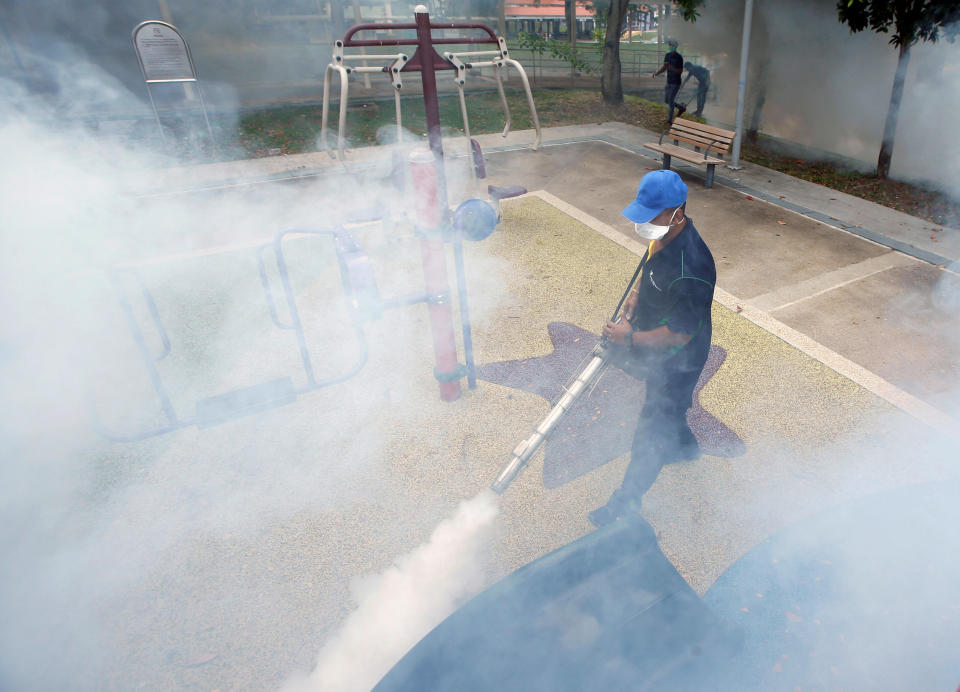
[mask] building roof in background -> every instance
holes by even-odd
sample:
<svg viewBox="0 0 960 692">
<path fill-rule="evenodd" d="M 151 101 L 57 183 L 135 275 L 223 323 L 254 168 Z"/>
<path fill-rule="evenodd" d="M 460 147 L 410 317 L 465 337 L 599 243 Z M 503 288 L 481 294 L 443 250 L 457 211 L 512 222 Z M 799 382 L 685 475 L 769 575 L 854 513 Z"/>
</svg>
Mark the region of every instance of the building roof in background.
<svg viewBox="0 0 960 692">
<path fill-rule="evenodd" d="M 507 2 L 505 6 L 505 17 L 512 18 L 565 19 L 564 2 L 558 2 L 545 0 L 536 6 L 531 2 Z M 593 17 L 593 13 L 589 10 L 584 2 L 576 2 L 576 13 L 578 18 L 588 19 Z"/>
</svg>

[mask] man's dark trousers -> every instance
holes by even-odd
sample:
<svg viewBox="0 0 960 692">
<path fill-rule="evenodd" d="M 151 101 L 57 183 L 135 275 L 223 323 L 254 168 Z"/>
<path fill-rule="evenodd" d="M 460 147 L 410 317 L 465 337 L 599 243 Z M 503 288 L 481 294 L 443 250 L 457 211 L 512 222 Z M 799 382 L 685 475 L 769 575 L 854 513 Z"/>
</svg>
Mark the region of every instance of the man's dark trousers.
<svg viewBox="0 0 960 692">
<path fill-rule="evenodd" d="M 624 499 L 637 503 L 654 482 L 663 465 L 692 458 L 698 452 L 696 440 L 686 422 L 686 413 L 692 402 L 692 393 L 700 373 L 695 371 L 671 373 L 651 369 L 646 376 L 646 399 L 636 427 L 631 448 L 631 460 L 625 474 L 621 489 Z"/>
<path fill-rule="evenodd" d="M 676 106 L 675 100 L 681 86 L 679 83 L 675 84 L 669 83 L 665 85 L 665 102 L 668 106 L 669 111 L 668 116 L 668 122 L 672 123 L 674 115 L 674 110 Z"/>
<path fill-rule="evenodd" d="M 663 465 L 692 458 L 698 454 L 696 441 L 686 421 L 686 411 L 692 406 L 692 395 L 701 371 L 672 371 L 662 367 L 662 355 L 655 349 L 632 349 L 618 344 L 608 344 L 610 362 L 633 376 L 645 380 L 646 390 L 645 401 L 635 430 L 631 451 L 631 460 L 620 488 L 611 499 L 615 502 L 631 502 L 639 504 L 641 497 L 655 481 Z"/>
<path fill-rule="evenodd" d="M 696 95 L 697 105 L 697 109 L 693 115 L 702 116 L 710 84 L 710 81 L 698 81 L 698 89 Z"/>
</svg>

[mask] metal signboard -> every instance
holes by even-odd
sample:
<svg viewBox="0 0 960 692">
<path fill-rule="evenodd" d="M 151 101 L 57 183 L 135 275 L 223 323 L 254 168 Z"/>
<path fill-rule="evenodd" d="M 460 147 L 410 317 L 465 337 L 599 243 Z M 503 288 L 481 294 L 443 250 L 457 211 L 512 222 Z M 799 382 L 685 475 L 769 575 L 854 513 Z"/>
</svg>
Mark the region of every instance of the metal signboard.
<svg viewBox="0 0 960 692">
<path fill-rule="evenodd" d="M 166 137 L 150 85 L 161 83 L 196 83 L 201 108 L 212 142 L 214 137 L 195 69 L 187 42 L 176 27 L 169 23 L 157 20 L 150 20 L 139 23 L 132 31 L 132 39 L 137 57 L 147 88 L 161 137 L 166 141 Z"/>
<path fill-rule="evenodd" d="M 187 81 L 196 81 L 196 76 L 185 40 L 175 27 L 159 21 L 142 22 L 134 29 L 133 40 L 146 82 Z"/>
</svg>

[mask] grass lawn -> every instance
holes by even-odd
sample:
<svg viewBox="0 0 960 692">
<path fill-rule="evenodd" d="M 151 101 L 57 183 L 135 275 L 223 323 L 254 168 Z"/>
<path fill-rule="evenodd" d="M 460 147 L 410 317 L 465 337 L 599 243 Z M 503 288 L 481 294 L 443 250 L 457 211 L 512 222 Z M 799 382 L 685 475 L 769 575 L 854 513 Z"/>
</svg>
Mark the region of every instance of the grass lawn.
<svg viewBox="0 0 960 692">
<path fill-rule="evenodd" d="M 756 143 L 745 143 L 740 151 L 743 160 L 758 164 L 923 218 L 935 224 L 960 227 L 960 203 L 939 192 L 908 183 L 881 179 L 873 174 L 845 170 L 830 162 L 803 160 L 778 154 L 765 147 L 762 135 Z M 318 106 L 291 106 L 258 111 L 242 118 L 236 136 L 222 148 L 243 156 L 259 156 L 317 151 L 322 109 Z M 598 90 L 538 89 L 533 92 L 542 127 L 617 121 L 636 125 L 658 132 L 666 126 L 665 105 L 629 95 L 621 106 L 613 107 L 603 103 Z M 348 111 L 347 136 L 350 147 L 377 144 L 379 132 L 389 140 L 395 136 L 395 108 L 392 100 L 369 103 Z M 471 134 L 498 132 L 504 127 L 504 116 L 497 92 L 472 93 L 467 100 Z M 402 101 L 403 128 L 416 135 L 425 135 L 426 128 L 422 100 L 410 98 Z M 513 119 L 512 130 L 533 128 L 523 93 L 507 93 Z M 459 101 L 456 95 L 440 97 L 441 121 L 458 130 L 462 129 Z M 337 110 L 332 108 L 330 145 L 336 146 Z"/>
<path fill-rule="evenodd" d="M 659 129 L 666 118 L 663 106 L 629 95 L 622 106 L 612 107 L 602 103 L 598 92 L 583 90 L 544 90 L 535 90 L 534 96 L 541 127 L 619 121 L 644 125 Z M 239 140 L 234 144 L 254 157 L 268 153 L 300 153 L 316 150 L 321 122 L 321 108 L 317 106 L 299 106 L 271 109 L 249 115 L 241 120 Z M 376 144 L 378 130 L 388 137 L 395 136 L 395 107 L 393 101 L 378 101 L 348 112 L 346 135 L 352 147 Z M 471 94 L 466 100 L 472 135 L 502 131 L 505 122 L 504 113 L 496 92 Z M 420 99 L 403 99 L 402 104 L 402 120 L 404 128 L 416 136 L 427 133 L 423 105 Z M 507 92 L 507 99 L 512 116 L 512 130 L 529 129 L 533 126 L 525 96 L 521 93 Z M 441 122 L 462 132 L 462 120 L 458 96 L 452 95 L 439 98 Z M 337 109 L 332 107 L 330 144 L 336 140 Z"/>
</svg>

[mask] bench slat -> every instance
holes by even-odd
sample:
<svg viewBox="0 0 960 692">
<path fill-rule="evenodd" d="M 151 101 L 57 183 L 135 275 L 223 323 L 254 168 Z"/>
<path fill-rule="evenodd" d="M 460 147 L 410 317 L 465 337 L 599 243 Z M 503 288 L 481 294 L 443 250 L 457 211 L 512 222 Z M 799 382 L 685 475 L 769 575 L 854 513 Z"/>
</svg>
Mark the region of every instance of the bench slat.
<svg viewBox="0 0 960 692">
<path fill-rule="evenodd" d="M 736 132 L 713 126 L 699 123 L 689 120 L 678 118 L 674 120 L 673 125 L 700 130 L 720 137 L 732 139 L 736 137 Z"/>
<path fill-rule="evenodd" d="M 679 140 L 701 148 L 705 150 L 709 145 L 711 153 L 716 152 L 721 154 L 726 153 L 729 149 L 729 145 L 725 143 L 702 137 L 690 135 L 686 133 L 672 131 L 663 138 L 666 140 Z"/>
<path fill-rule="evenodd" d="M 731 140 L 713 135 L 709 133 L 697 132 L 685 129 L 675 128 L 671 128 L 665 138 L 682 137 L 686 137 L 698 141 L 702 141 L 708 144 L 713 143 L 715 147 L 720 146 L 729 147 L 732 142 Z"/>
<path fill-rule="evenodd" d="M 655 143 L 645 143 L 643 147 L 693 163 L 702 165 L 711 164 L 721 164 L 725 163 L 723 159 L 712 157 L 704 157 L 702 153 L 695 152 L 689 149 L 671 145 L 662 145 Z"/>
<path fill-rule="evenodd" d="M 667 137 L 683 136 L 708 143 L 716 142 L 715 146 L 723 146 L 727 147 L 732 143 L 731 140 L 708 133 L 681 128 L 671 128 L 666 136 Z"/>
<path fill-rule="evenodd" d="M 736 138 L 734 137 L 729 137 L 691 128 L 681 127 L 672 127 L 669 132 L 677 132 L 699 137 L 713 141 L 723 142 L 729 144 Z"/>
</svg>

